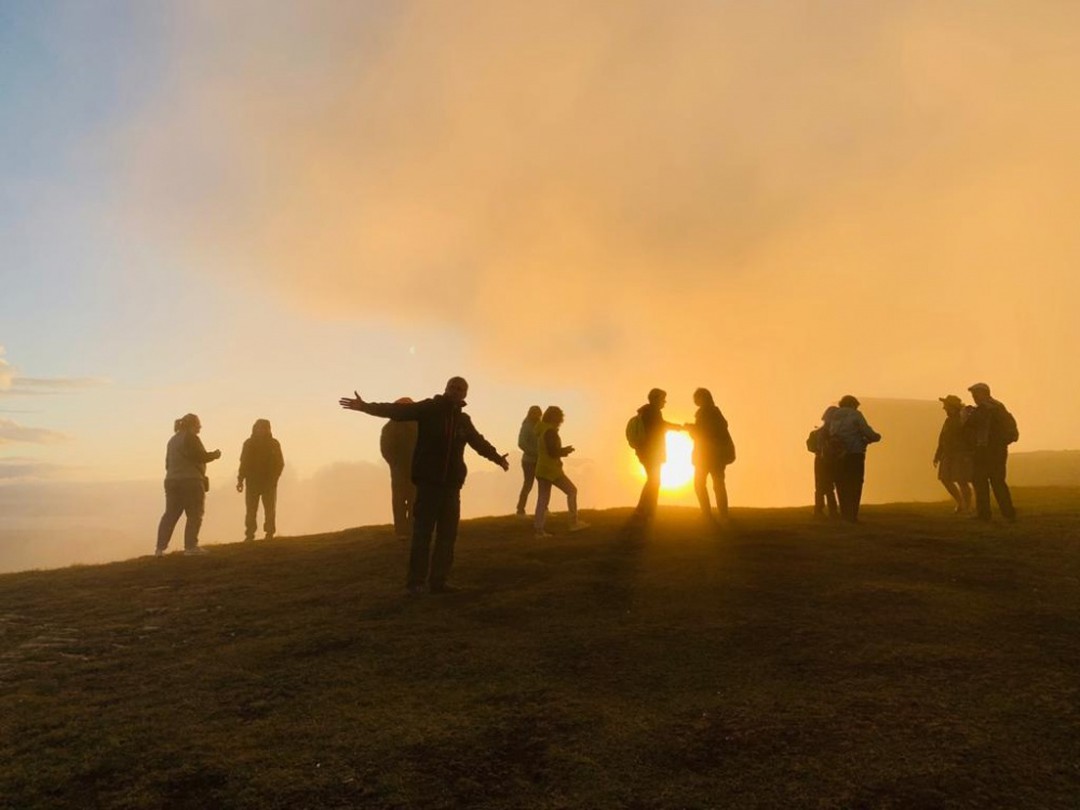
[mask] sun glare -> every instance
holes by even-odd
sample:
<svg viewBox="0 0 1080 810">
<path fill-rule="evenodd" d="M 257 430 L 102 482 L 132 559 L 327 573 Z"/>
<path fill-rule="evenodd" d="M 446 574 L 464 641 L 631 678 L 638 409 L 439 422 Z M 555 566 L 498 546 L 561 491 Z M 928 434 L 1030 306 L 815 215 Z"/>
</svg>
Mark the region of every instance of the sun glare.
<svg viewBox="0 0 1080 810">
<path fill-rule="evenodd" d="M 686 433 L 678 432 L 668 432 L 666 438 L 667 460 L 661 470 L 661 488 L 668 490 L 684 487 L 693 480 L 694 472 L 692 461 L 693 441 Z"/>
</svg>

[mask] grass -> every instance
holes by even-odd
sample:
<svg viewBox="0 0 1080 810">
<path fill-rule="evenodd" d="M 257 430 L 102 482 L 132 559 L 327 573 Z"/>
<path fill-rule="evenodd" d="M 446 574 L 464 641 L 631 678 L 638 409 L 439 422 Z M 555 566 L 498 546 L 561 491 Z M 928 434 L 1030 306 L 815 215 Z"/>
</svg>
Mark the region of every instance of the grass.
<svg viewBox="0 0 1080 810">
<path fill-rule="evenodd" d="M 954 518 L 943 504 L 870 506 L 860 527 L 811 522 L 805 510 L 735 510 L 735 527 L 720 534 L 704 531 L 690 510 L 662 510 L 652 537 L 639 543 L 622 535 L 625 509 L 587 514 L 593 529 L 538 542 L 513 518 L 476 519 L 461 526 L 454 594 L 408 598 L 402 594 L 406 548 L 381 527 L 247 546 L 218 546 L 205 559 L 179 556 L 0 577 L 0 806 L 15 808 L 409 808 L 506 807 L 745 808 L 1076 807 L 1080 801 L 1080 563 L 1080 490 L 1019 490 L 1020 523 L 984 525 Z"/>
</svg>

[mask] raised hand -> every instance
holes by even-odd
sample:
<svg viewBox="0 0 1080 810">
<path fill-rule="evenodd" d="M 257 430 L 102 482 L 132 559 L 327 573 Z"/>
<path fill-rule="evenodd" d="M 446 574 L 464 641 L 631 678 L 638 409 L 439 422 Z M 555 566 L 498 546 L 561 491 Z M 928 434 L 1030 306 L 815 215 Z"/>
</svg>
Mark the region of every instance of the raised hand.
<svg viewBox="0 0 1080 810">
<path fill-rule="evenodd" d="M 339 400 L 339 403 L 342 408 L 352 410 L 362 410 L 363 406 L 365 403 L 359 394 L 354 390 L 354 398 L 350 398 L 344 397 Z"/>
<path fill-rule="evenodd" d="M 508 459 L 508 454 L 502 454 L 496 463 L 505 471 L 509 470 L 510 465 Z"/>
<path fill-rule="evenodd" d="M 566 456 L 575 452 L 575 448 L 571 445 L 567 445 L 566 447 L 562 448 L 562 456 Z"/>
</svg>

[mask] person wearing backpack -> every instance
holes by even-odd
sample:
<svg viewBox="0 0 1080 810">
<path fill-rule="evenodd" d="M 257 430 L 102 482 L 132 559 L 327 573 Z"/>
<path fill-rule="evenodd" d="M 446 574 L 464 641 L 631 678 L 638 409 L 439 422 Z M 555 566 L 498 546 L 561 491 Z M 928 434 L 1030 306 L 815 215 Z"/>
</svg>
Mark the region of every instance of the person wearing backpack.
<svg viewBox="0 0 1080 810">
<path fill-rule="evenodd" d="M 693 395 L 693 402 L 698 406 L 694 423 L 685 426 L 694 440 L 692 460 L 695 469 L 694 487 L 704 518 L 710 522 L 714 521 L 711 510 L 707 481 L 711 475 L 716 499 L 717 511 L 720 523 L 728 522 L 728 501 L 725 478 L 726 466 L 735 461 L 735 449 L 727 421 L 715 403 L 711 392 L 704 388 L 697 388 Z"/>
<path fill-rule="evenodd" d="M 666 433 L 671 430 L 685 430 L 682 426 L 663 420 L 662 411 L 666 404 L 667 393 L 658 387 L 649 391 L 647 404 L 640 407 L 627 425 L 627 437 L 645 471 L 646 479 L 633 518 L 637 522 L 648 523 L 655 513 L 659 496 L 661 469 L 666 459 Z"/>
<path fill-rule="evenodd" d="M 822 425 L 811 431 L 807 439 L 807 449 L 814 454 L 814 517 L 825 518 L 827 505 L 829 519 L 839 518 L 839 513 L 836 495 L 836 483 L 837 465 L 840 454 L 838 445 L 830 440 L 828 432 L 828 422 L 838 406 L 829 406 L 822 415 Z"/>
<path fill-rule="evenodd" d="M 991 519 L 990 490 L 992 490 L 1002 516 L 1009 521 L 1015 520 L 1016 515 L 1006 477 L 1008 445 L 1018 440 L 1019 436 L 1016 421 L 1003 404 L 991 397 L 990 387 L 985 383 L 977 383 L 969 387 L 975 406 L 964 426 L 966 439 L 972 453 L 973 467 L 973 486 L 975 495 L 976 519 L 987 521 Z"/>
<path fill-rule="evenodd" d="M 865 474 L 865 462 L 867 446 L 881 440 L 882 436 L 872 429 L 858 409 L 860 404 L 855 396 L 846 395 L 840 399 L 837 408 L 827 421 L 829 437 L 838 451 L 843 451 L 836 466 L 836 485 L 841 517 L 850 522 L 857 522 Z"/>
</svg>

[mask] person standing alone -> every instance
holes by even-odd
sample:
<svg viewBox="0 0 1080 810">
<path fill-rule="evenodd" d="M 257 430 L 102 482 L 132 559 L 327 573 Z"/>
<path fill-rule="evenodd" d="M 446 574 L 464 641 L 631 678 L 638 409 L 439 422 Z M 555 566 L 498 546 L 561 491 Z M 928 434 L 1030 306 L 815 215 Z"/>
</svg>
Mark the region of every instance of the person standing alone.
<svg viewBox="0 0 1080 810">
<path fill-rule="evenodd" d="M 265 540 L 272 540 L 276 532 L 276 505 L 278 481 L 284 468 L 284 460 L 279 441 L 273 437 L 270 421 L 260 418 L 253 424 L 251 436 L 243 443 L 236 487 L 237 491 L 245 494 L 245 542 L 253 542 L 257 526 L 257 513 L 260 500 L 263 506 Z"/>
</svg>

